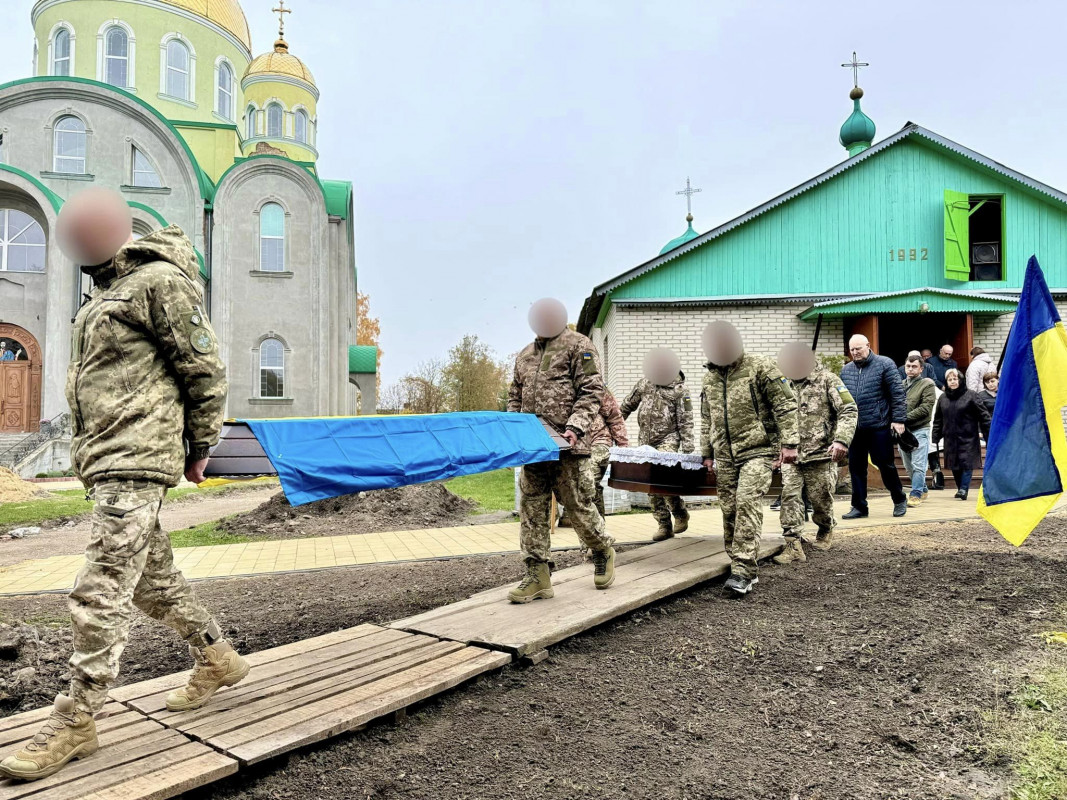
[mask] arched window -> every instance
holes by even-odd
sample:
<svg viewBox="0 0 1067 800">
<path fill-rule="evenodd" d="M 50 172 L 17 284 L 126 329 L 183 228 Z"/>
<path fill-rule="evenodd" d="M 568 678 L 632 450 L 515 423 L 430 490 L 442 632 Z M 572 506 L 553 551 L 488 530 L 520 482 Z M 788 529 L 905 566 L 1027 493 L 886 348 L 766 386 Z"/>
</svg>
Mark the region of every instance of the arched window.
<svg viewBox="0 0 1067 800">
<path fill-rule="evenodd" d="M 155 188 L 161 188 L 163 184 L 157 172 L 151 163 L 141 150 L 134 146 L 132 150 L 132 166 L 131 185 L 136 187 Z"/>
<path fill-rule="evenodd" d="M 115 26 L 108 29 L 105 34 L 104 41 L 104 81 L 109 84 L 124 88 L 128 86 L 129 60 L 129 41 L 127 33 L 123 28 Z"/>
<path fill-rule="evenodd" d="M 19 210 L 0 208 L 0 271 L 27 272 L 45 272 L 46 243 L 44 232 L 40 224 L 30 216 Z"/>
<path fill-rule="evenodd" d="M 277 339 L 269 338 L 260 343 L 260 397 L 267 398 L 285 398 L 285 353 L 283 343 Z"/>
<path fill-rule="evenodd" d="M 217 104 L 217 113 L 225 119 L 233 119 L 233 73 L 231 68 L 227 62 L 221 62 L 218 67 Z"/>
<path fill-rule="evenodd" d="M 281 106 L 276 104 L 270 104 L 267 109 L 267 136 L 273 138 L 281 138 L 283 134 L 283 111 Z"/>
<path fill-rule="evenodd" d="M 308 137 L 309 119 L 307 114 L 303 109 L 296 111 L 295 118 L 295 138 L 298 142 L 307 144 L 309 141 Z"/>
<path fill-rule="evenodd" d="M 258 119 L 258 111 L 253 106 L 249 106 L 246 113 L 246 139 L 251 139 L 257 137 Z"/>
<path fill-rule="evenodd" d="M 285 272 L 285 214 L 283 208 L 275 203 L 267 203 L 260 209 L 260 270 L 267 272 Z"/>
<path fill-rule="evenodd" d="M 166 54 L 166 95 L 184 100 L 189 100 L 190 76 L 190 51 L 184 43 L 176 39 L 173 39 L 167 43 Z"/>
<path fill-rule="evenodd" d="M 71 41 L 69 29 L 61 28 L 54 35 L 52 46 L 52 57 L 51 74 L 55 76 L 69 76 L 71 72 Z"/>
<path fill-rule="evenodd" d="M 81 174 L 86 174 L 86 127 L 80 118 L 72 116 L 65 116 L 56 121 L 54 128 L 54 171 L 58 173 Z"/>
</svg>

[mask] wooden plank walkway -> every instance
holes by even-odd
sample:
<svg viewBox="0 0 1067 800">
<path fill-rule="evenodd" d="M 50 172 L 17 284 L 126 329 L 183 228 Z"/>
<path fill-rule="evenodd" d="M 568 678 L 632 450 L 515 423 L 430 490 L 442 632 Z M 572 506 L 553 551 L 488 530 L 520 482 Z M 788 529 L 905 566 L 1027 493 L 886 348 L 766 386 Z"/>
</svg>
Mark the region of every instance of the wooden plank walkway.
<svg viewBox="0 0 1067 800">
<path fill-rule="evenodd" d="M 246 765 L 361 727 L 375 719 L 400 710 L 511 662 L 506 654 L 368 624 L 250 655 L 253 669 L 246 681 L 217 695 L 204 709 L 176 714 L 165 710 L 165 693 L 185 683 L 186 675 L 174 675 L 117 689 L 113 696 L 155 721 L 229 755 Z"/>
<path fill-rule="evenodd" d="M 77 798 L 100 800 L 164 800 L 238 772 L 237 761 L 160 724 L 116 702 L 109 702 L 96 724 L 101 748 L 95 755 L 73 762 L 51 777 L 31 783 L 0 780 L 0 800 L 27 798 L 31 800 L 73 800 Z M 51 712 L 51 706 L 0 719 L 0 751 L 6 755 L 33 737 Z"/>
<path fill-rule="evenodd" d="M 523 605 L 508 603 L 509 585 L 477 594 L 465 600 L 391 623 L 390 627 L 469 644 L 482 645 L 519 656 L 528 656 L 570 637 L 648 604 L 728 573 L 730 562 L 721 537 L 696 538 L 679 537 L 621 554 L 616 558 L 616 580 L 609 590 L 595 590 L 591 565 L 584 564 L 559 571 L 551 578 L 556 597 Z M 779 536 L 764 536 L 761 548 L 761 558 L 773 557 L 781 548 L 784 540 Z"/>
</svg>

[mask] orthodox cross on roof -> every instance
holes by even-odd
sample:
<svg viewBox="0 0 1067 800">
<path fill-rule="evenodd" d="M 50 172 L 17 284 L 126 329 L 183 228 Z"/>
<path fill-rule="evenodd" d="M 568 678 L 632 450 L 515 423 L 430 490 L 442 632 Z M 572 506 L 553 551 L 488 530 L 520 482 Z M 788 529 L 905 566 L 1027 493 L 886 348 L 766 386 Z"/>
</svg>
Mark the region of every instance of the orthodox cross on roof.
<svg viewBox="0 0 1067 800">
<path fill-rule="evenodd" d="M 285 8 L 285 4 L 284 0 L 279 0 L 279 6 L 271 10 L 279 14 L 279 36 L 284 39 L 284 15 L 293 13 L 291 9 Z"/>
<path fill-rule="evenodd" d="M 858 87 L 858 75 L 859 69 L 871 65 L 867 62 L 858 62 L 855 50 L 852 55 L 852 61 L 850 62 L 841 64 L 842 67 L 851 68 L 854 75 L 854 87 Z"/>
<path fill-rule="evenodd" d="M 692 188 L 689 177 L 687 177 L 687 184 L 686 189 L 677 191 L 675 195 L 685 195 L 687 200 L 687 211 L 691 216 L 691 198 L 693 194 L 703 191 L 699 188 Z"/>
</svg>

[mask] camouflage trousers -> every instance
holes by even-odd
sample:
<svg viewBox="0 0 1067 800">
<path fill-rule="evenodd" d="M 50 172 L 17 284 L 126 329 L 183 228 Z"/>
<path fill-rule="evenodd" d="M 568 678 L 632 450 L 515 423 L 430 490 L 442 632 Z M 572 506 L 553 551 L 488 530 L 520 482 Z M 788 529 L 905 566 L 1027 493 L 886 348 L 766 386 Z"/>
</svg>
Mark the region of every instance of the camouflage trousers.
<svg viewBox="0 0 1067 800">
<path fill-rule="evenodd" d="M 653 516 L 660 525 L 670 527 L 672 523 L 672 515 L 677 518 L 684 518 L 689 515 L 684 500 L 678 495 L 649 495 L 649 499 Z M 678 447 L 659 446 L 658 450 L 666 452 L 676 452 Z"/>
<path fill-rule="evenodd" d="M 613 539 L 606 534 L 604 520 L 594 503 L 595 491 L 590 464 L 590 457 L 561 453 L 558 461 L 528 464 L 522 468 L 520 479 L 520 545 L 523 559 L 551 563 L 550 515 L 552 494 L 556 495 L 567 510 L 574 530 L 583 546 L 595 551 L 605 550 L 612 545 Z"/>
<path fill-rule="evenodd" d="M 805 513 L 802 494 L 806 486 L 813 509 L 813 519 L 820 534 L 832 531 L 836 525 L 833 494 L 836 487 L 838 470 L 834 462 L 820 461 L 815 463 L 797 464 L 783 464 L 781 468 L 783 484 L 781 499 L 780 521 L 786 539 L 799 539 L 803 530 Z"/>
<path fill-rule="evenodd" d="M 594 484 L 594 503 L 601 517 L 605 517 L 604 489 L 602 482 L 607 470 L 610 459 L 610 449 L 608 445 L 602 444 L 595 444 L 592 448 L 592 452 L 587 465 Z"/>
<path fill-rule="evenodd" d="M 717 480 L 717 492 L 724 522 L 724 540 L 727 552 L 732 558 L 732 573 L 748 578 L 757 577 L 760 542 L 763 519 L 763 498 L 770 486 L 772 475 L 772 463 L 770 458 L 758 457 L 738 463 L 718 462 L 716 466 Z"/>
<path fill-rule="evenodd" d="M 192 645 L 203 647 L 210 643 L 205 634 L 215 624 L 174 562 L 169 536 L 159 526 L 158 515 L 166 489 L 162 484 L 139 481 L 111 481 L 98 484 L 93 489 L 92 531 L 84 562 L 68 600 L 73 630 L 74 653 L 70 661 L 72 675 L 71 694 L 79 708 L 95 714 L 106 702 L 108 688 L 118 675 L 120 658 L 127 642 L 134 607 L 175 630 Z"/>
</svg>

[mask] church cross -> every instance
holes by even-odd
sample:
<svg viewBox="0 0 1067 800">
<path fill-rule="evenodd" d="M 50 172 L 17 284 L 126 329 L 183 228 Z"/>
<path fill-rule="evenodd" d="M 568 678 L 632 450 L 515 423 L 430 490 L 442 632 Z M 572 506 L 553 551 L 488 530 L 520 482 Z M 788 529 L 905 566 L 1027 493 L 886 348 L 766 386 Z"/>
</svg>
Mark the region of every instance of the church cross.
<svg viewBox="0 0 1067 800">
<path fill-rule="evenodd" d="M 850 62 L 841 64 L 842 67 L 851 68 L 854 75 L 854 87 L 858 87 L 858 75 L 859 69 L 871 65 L 867 62 L 858 62 L 855 50 L 852 55 L 852 61 Z"/>
<path fill-rule="evenodd" d="M 279 0 L 279 6 L 271 10 L 274 12 L 279 14 L 279 36 L 284 39 L 284 14 L 291 14 L 293 10 L 286 8 L 284 0 Z"/>
<path fill-rule="evenodd" d="M 686 189 L 682 190 L 676 191 L 676 195 L 685 195 L 687 199 L 687 210 L 690 215 L 691 213 L 691 198 L 693 194 L 703 191 L 700 188 L 692 189 L 689 177 L 687 177 L 687 184 Z"/>
</svg>

